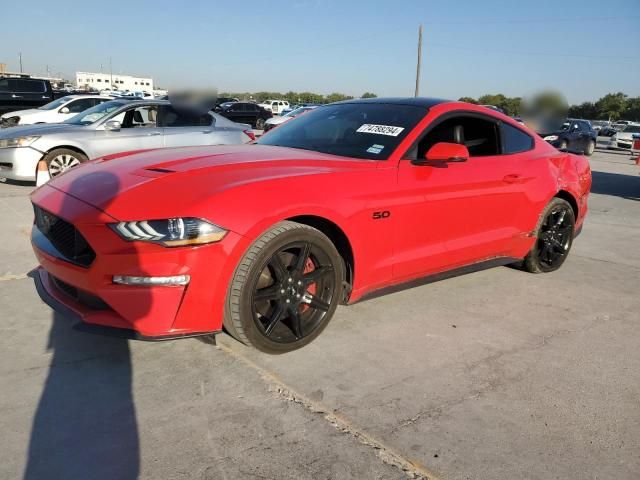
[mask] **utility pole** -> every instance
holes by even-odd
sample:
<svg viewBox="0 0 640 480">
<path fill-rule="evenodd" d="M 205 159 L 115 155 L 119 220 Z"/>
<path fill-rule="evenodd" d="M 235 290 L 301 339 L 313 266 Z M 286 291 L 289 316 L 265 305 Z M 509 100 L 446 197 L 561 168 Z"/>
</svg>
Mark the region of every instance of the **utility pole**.
<svg viewBox="0 0 640 480">
<path fill-rule="evenodd" d="M 19 52 L 19 59 L 20 73 L 23 73 L 22 55 L 22 54 L 23 53 Z"/>
<path fill-rule="evenodd" d="M 415 86 L 415 97 L 419 97 L 419 88 L 421 68 L 422 45 L 423 27 L 420 23 L 419 30 L 417 58 L 416 81 Z"/>
</svg>

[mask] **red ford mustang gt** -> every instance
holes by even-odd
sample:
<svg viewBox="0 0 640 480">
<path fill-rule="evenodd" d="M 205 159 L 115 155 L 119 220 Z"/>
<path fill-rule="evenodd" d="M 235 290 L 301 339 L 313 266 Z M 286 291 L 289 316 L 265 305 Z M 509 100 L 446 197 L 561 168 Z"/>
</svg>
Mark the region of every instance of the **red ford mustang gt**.
<svg viewBox="0 0 640 480">
<path fill-rule="evenodd" d="M 421 98 L 346 101 L 321 107 L 273 130 L 251 145 L 170 149 L 127 153 L 86 163 L 47 183 L 31 194 L 36 216 L 31 239 L 40 265 L 38 276 L 41 296 L 56 305 L 62 304 L 80 316 L 79 327 L 142 339 L 164 339 L 215 333 L 224 328 L 237 339 L 268 353 L 285 353 L 311 342 L 326 326 L 339 303 L 353 303 L 364 297 L 442 274 L 519 261 L 529 272 L 549 272 L 561 267 L 584 220 L 591 181 L 590 167 L 585 158 L 558 151 L 530 131 L 500 113 L 476 105 Z"/>
</svg>

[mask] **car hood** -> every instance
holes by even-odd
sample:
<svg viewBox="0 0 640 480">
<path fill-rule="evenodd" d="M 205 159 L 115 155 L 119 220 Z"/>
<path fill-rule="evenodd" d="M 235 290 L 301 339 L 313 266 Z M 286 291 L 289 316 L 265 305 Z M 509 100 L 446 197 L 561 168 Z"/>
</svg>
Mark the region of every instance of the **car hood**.
<svg viewBox="0 0 640 480">
<path fill-rule="evenodd" d="M 279 117 L 275 117 L 269 118 L 266 122 L 267 124 L 278 125 L 287 121 L 295 117 L 281 116 L 277 116 Z"/>
<path fill-rule="evenodd" d="M 119 220 L 133 220 L 163 218 L 186 215 L 207 217 L 209 213 L 205 207 L 213 201 L 212 197 L 239 188 L 272 181 L 282 186 L 278 181 L 296 181 L 295 177 L 336 173 L 342 171 L 377 168 L 377 162 L 330 155 L 311 151 L 272 146 L 247 144 L 243 145 L 172 148 L 113 155 L 83 164 L 70 170 L 45 185 L 64 192 L 97 208 Z M 220 208 L 233 209 L 232 205 Z"/>
<path fill-rule="evenodd" d="M 20 125 L 7 129 L 0 130 L 0 139 L 11 138 L 22 136 L 39 136 L 64 132 L 67 133 L 74 131 L 82 131 L 87 127 L 61 123 L 54 123 L 52 124 Z"/>
</svg>

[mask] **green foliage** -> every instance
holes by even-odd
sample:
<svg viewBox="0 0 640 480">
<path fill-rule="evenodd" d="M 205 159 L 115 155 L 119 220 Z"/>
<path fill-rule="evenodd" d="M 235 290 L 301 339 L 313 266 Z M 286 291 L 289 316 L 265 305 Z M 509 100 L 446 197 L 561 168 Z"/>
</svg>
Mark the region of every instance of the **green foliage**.
<svg viewBox="0 0 640 480">
<path fill-rule="evenodd" d="M 622 119 L 636 121 L 640 121 L 640 97 L 629 97 L 620 91 L 616 93 L 609 93 L 595 102 L 585 102 L 579 105 L 574 105 L 568 108 L 568 116 L 575 118 L 613 120 Z M 335 92 L 328 95 L 323 95 L 311 92 L 297 92 L 289 91 L 285 93 L 264 91 L 255 93 L 245 92 L 228 92 L 220 93 L 219 96 L 238 98 L 244 101 L 252 100 L 259 102 L 269 99 L 285 99 L 292 105 L 300 103 L 330 103 L 354 98 L 343 94 Z M 522 115 L 523 111 L 522 101 L 521 97 L 508 97 L 502 94 L 487 94 L 475 99 L 471 97 L 461 97 L 458 101 L 486 105 L 494 105 L 503 109 L 508 115 L 515 116 Z M 560 115 L 564 115 L 567 110 L 567 106 L 563 97 L 552 92 L 542 94 L 535 98 L 535 102 L 549 110 L 556 112 Z M 376 98 L 377 94 L 370 92 L 364 92 L 361 98 Z"/>
<path fill-rule="evenodd" d="M 621 92 L 607 94 L 598 100 L 595 105 L 600 115 L 602 115 L 606 119 L 619 120 L 626 109 L 626 103 L 627 95 Z"/>
</svg>

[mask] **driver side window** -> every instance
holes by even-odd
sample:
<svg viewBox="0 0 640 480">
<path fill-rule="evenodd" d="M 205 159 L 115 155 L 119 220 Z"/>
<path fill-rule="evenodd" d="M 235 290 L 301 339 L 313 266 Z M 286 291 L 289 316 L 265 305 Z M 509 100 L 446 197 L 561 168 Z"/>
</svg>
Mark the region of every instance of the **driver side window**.
<svg viewBox="0 0 640 480">
<path fill-rule="evenodd" d="M 470 157 L 478 157 L 500 155 L 500 144 L 497 123 L 488 119 L 472 116 L 467 116 L 461 115 L 446 119 L 435 126 L 419 141 L 416 154 L 418 158 L 423 158 L 429 149 L 437 143 L 443 142 L 460 144 L 466 146 L 469 152 Z"/>
<path fill-rule="evenodd" d="M 154 105 L 146 105 L 128 109 L 112 118 L 113 121 L 118 121 L 122 124 L 122 128 L 153 128 L 157 126 L 157 111 L 158 107 Z"/>
</svg>

